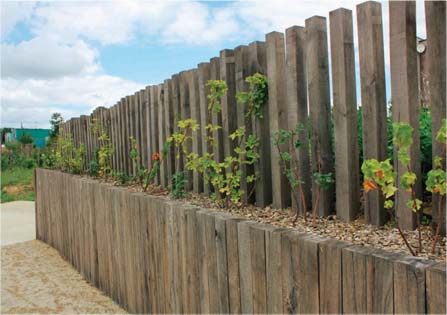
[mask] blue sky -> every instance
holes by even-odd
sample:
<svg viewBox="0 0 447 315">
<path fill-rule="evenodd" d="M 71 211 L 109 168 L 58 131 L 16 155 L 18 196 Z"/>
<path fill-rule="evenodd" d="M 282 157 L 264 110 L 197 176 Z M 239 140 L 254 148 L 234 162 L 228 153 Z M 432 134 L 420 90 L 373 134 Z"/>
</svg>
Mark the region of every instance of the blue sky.
<svg viewBox="0 0 447 315">
<path fill-rule="evenodd" d="M 218 55 L 221 49 L 230 48 L 256 40 L 263 40 L 266 33 L 274 30 L 283 32 L 287 27 L 294 25 L 304 25 L 304 19 L 314 15 L 328 16 L 329 11 L 342 7 L 353 10 L 354 25 L 356 25 L 355 6 L 361 1 L 308 1 L 284 0 L 280 1 L 219 1 L 209 2 L 187 1 L 162 1 L 40 2 L 1 2 L 1 126 L 20 126 L 21 122 L 26 127 L 48 127 L 51 113 L 58 111 L 67 119 L 82 114 L 88 114 L 97 106 L 111 106 L 123 96 L 133 93 L 146 85 L 159 83 L 173 74 L 193 67 Z M 385 1 L 382 8 L 383 12 L 385 51 L 385 63 L 389 65 L 388 42 L 388 6 Z M 417 2 L 418 35 L 425 37 L 423 2 Z M 387 86 L 389 99 L 389 83 Z M 386 66 L 388 80 L 389 72 Z"/>
</svg>

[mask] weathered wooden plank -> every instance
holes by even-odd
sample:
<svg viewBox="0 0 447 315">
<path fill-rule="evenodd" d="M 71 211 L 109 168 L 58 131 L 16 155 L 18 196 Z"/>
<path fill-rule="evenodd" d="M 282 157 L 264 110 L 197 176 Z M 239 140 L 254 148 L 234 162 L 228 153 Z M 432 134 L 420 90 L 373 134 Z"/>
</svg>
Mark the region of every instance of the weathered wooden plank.
<svg viewBox="0 0 447 315">
<path fill-rule="evenodd" d="M 360 186 L 359 163 L 358 141 L 357 132 L 357 107 L 354 48 L 352 18 L 352 11 L 342 8 L 330 12 L 331 56 L 332 74 L 333 104 L 335 151 L 336 208 L 337 216 L 344 221 L 352 221 L 357 217 L 360 205 Z"/>
<path fill-rule="evenodd" d="M 165 120 L 165 124 L 166 140 L 173 135 L 174 131 L 174 116 L 175 114 L 173 105 L 172 84 L 171 79 L 164 80 L 164 104 Z M 174 147 L 175 146 L 171 145 L 168 150 L 165 157 L 166 161 L 167 181 L 167 185 L 171 184 L 172 177 L 175 172 L 175 154 Z"/>
<path fill-rule="evenodd" d="M 282 293 L 282 312 L 285 314 L 296 314 L 298 311 L 298 307 L 299 269 L 299 259 L 297 247 L 298 247 L 298 239 L 303 234 L 292 230 L 290 230 L 281 234 L 281 271 Z"/>
<path fill-rule="evenodd" d="M 398 254 L 395 254 L 381 250 L 376 250 L 367 257 L 367 304 L 366 302 L 367 313 L 375 313 L 390 314 L 394 312 L 394 283 L 393 268 L 395 261 L 402 257 Z"/>
<path fill-rule="evenodd" d="M 141 122 L 140 101 L 140 91 L 138 91 L 134 93 L 134 110 L 135 128 L 134 133 L 135 131 L 135 137 L 138 153 L 137 170 L 141 168 L 142 155 L 142 151 L 141 130 Z"/>
<path fill-rule="evenodd" d="M 189 75 L 190 77 L 189 71 L 184 71 L 179 74 L 180 105 L 180 120 L 190 119 L 191 117 L 190 92 L 189 84 Z M 180 156 L 182 160 L 181 167 L 182 165 L 181 171 L 184 171 L 185 175 L 185 179 L 188 181 L 185 185 L 185 189 L 188 191 L 192 190 L 193 186 L 193 175 L 191 171 L 185 170 L 186 161 L 186 157 L 182 153 Z M 192 152 L 192 143 L 189 139 L 185 144 L 186 150 L 188 152 Z M 192 136 L 188 130 L 187 136 Z"/>
<path fill-rule="evenodd" d="M 298 26 L 292 26 L 286 30 L 286 74 L 287 82 L 288 129 L 293 130 L 299 124 L 306 126 L 308 125 L 307 88 L 306 67 L 305 59 L 306 47 L 306 32 L 304 27 Z M 301 132 L 296 139 L 301 142 L 301 146 L 297 152 L 298 162 L 298 167 L 301 179 L 303 182 L 302 186 L 303 196 L 299 194 L 299 201 L 297 206 L 294 198 L 292 198 L 292 204 L 294 208 L 298 210 L 298 213 L 303 213 L 303 206 L 302 199 L 304 195 L 305 206 L 310 209 L 312 204 L 311 193 L 311 181 L 310 162 L 308 138 L 306 132 Z"/>
<path fill-rule="evenodd" d="M 387 116 L 386 101 L 385 82 L 383 38 L 381 3 L 370 1 L 357 5 L 357 16 L 359 51 L 360 79 L 361 85 L 361 96 L 363 127 L 363 159 L 370 159 L 385 160 L 387 157 L 387 142 L 382 140 L 387 138 L 386 114 Z M 381 226 L 388 220 L 388 215 L 383 206 L 383 201 L 379 191 L 371 191 L 364 195 L 365 203 L 365 219 L 366 223 Z"/>
<path fill-rule="evenodd" d="M 429 95 L 429 103 L 431 108 L 432 128 L 432 153 L 433 159 L 437 156 L 442 155 L 442 144 L 435 141 L 436 134 L 441 127 L 442 123 L 442 119 L 446 117 L 446 95 L 445 91 L 446 83 L 446 2 L 442 1 L 425 1 L 425 16 L 427 35 L 427 49 L 429 81 L 428 85 Z M 434 227 L 437 225 L 438 219 L 437 211 L 438 199 L 438 195 L 433 193 L 432 202 L 432 208 Z M 446 212 L 446 208 L 442 206 L 443 216 L 443 222 L 447 222 Z M 444 236 L 446 231 L 445 224 L 442 224 L 441 232 Z"/>
<path fill-rule="evenodd" d="M 436 263 L 428 261 L 427 260 L 410 257 L 403 257 L 394 263 L 394 313 L 401 314 L 421 314 L 426 313 L 426 269 Z"/>
<path fill-rule="evenodd" d="M 207 222 L 207 214 L 211 210 L 201 210 L 196 212 L 198 232 L 197 233 L 197 241 L 198 239 L 197 249 L 199 254 L 198 259 L 199 281 L 199 285 L 198 289 L 200 296 L 200 308 L 203 313 L 211 313 L 210 308 L 211 304 L 210 299 L 210 295 L 217 296 L 217 294 L 211 294 L 217 291 L 213 285 L 210 288 L 210 283 L 217 283 L 217 272 L 214 272 L 215 278 L 211 274 L 211 267 L 216 271 L 215 252 L 215 245 L 214 238 L 212 244 L 208 244 L 207 240 L 209 235 L 214 236 L 214 220 L 212 223 L 211 230 L 207 229 L 211 226 Z M 217 307 L 217 299 L 213 301 L 213 307 Z M 208 280 L 212 277 L 213 281 Z M 209 245 L 213 245 L 212 249 Z M 212 216 L 211 219 L 215 219 Z"/>
<path fill-rule="evenodd" d="M 409 150 L 409 154 L 411 161 L 409 166 L 412 172 L 416 173 L 417 181 L 413 187 L 416 198 L 421 198 L 422 190 L 422 185 L 420 159 L 419 107 L 418 100 L 418 83 L 415 79 L 418 75 L 417 52 L 414 48 L 416 45 L 416 5 L 414 1 L 401 2 L 398 1 L 389 3 L 390 28 L 390 51 L 391 73 L 392 109 L 393 122 L 405 122 L 410 124 L 413 128 L 413 144 Z M 398 223 L 401 228 L 413 230 L 416 226 L 416 214 L 409 210 L 405 203 L 412 198 L 412 193 L 399 189 L 396 193 L 395 206 Z M 407 167 L 405 167 L 397 160 L 397 148 L 395 148 L 394 161 L 394 166 L 397 173 L 397 182 L 400 183 L 400 179 L 403 173 L 407 172 Z"/>
<path fill-rule="evenodd" d="M 267 284 L 266 273 L 265 230 L 257 223 L 250 223 L 250 256 L 252 279 L 252 292 L 253 312 L 257 314 L 262 313 L 267 313 Z"/>
<path fill-rule="evenodd" d="M 236 314 L 241 314 L 241 286 L 240 282 L 239 261 L 239 257 L 238 224 L 244 219 L 238 218 L 228 218 L 226 221 L 226 236 L 227 258 L 228 278 L 229 300 L 229 313 Z"/>
<path fill-rule="evenodd" d="M 269 96 L 270 140 L 274 136 L 274 132 L 280 129 L 287 129 L 287 110 L 286 89 L 284 33 L 272 32 L 266 35 L 266 56 L 267 64 L 268 92 Z M 272 186 L 272 204 L 274 208 L 283 208 L 288 207 L 291 203 L 290 187 L 284 174 L 278 162 L 280 160 L 278 148 L 272 144 L 271 149 L 271 164 Z M 280 145 L 280 150 L 288 150 L 287 145 Z"/>
<path fill-rule="evenodd" d="M 321 313 L 330 314 L 338 314 L 343 313 L 343 276 L 342 269 L 343 265 L 342 258 L 342 249 L 350 244 L 336 240 L 331 239 L 319 243 L 319 278 L 320 310 Z"/>
<path fill-rule="evenodd" d="M 248 74 L 249 68 L 249 53 L 248 46 L 244 45 L 240 45 L 234 49 L 235 63 L 235 80 L 236 94 L 242 92 L 246 92 L 249 90 L 249 86 L 245 79 L 250 75 Z M 243 192 L 241 197 L 241 201 L 247 203 L 249 193 L 252 192 L 254 183 L 247 183 L 246 178 L 249 175 L 253 175 L 254 173 L 253 165 L 242 164 L 240 167 L 241 173 L 240 188 Z M 251 117 L 247 117 L 247 108 L 246 104 L 240 103 L 238 102 L 236 106 L 237 116 L 237 128 L 245 128 L 246 135 L 252 134 L 253 132 Z M 241 155 L 241 160 L 244 161 L 244 155 Z M 251 197 L 255 197 L 252 193 Z M 253 202 L 253 198 L 251 198 Z"/>
<path fill-rule="evenodd" d="M 150 121 L 151 153 L 159 153 L 159 128 L 158 113 L 159 109 L 158 98 L 158 91 L 159 87 L 155 85 L 150 87 Z M 154 183 L 159 186 L 160 183 L 160 178 L 159 173 L 154 177 Z"/>
<path fill-rule="evenodd" d="M 343 298 L 343 312 L 351 314 L 362 314 L 366 313 L 367 297 L 367 256 L 371 254 L 374 248 L 363 247 L 365 246 L 354 245 L 342 249 L 342 278 L 343 290 L 342 294 Z"/>
<path fill-rule="evenodd" d="M 306 19 L 306 56 L 308 80 L 309 106 L 311 122 L 311 139 L 312 173 L 333 173 L 333 153 L 331 139 L 331 135 L 329 75 L 327 36 L 326 18 L 317 16 Z M 315 181 L 312 181 L 312 196 L 313 204 L 315 204 L 319 189 L 319 199 L 317 213 L 321 216 L 328 215 L 334 211 L 334 185 L 331 183 L 329 188 L 324 190 L 320 190 Z"/>
<path fill-rule="evenodd" d="M 166 115 L 164 105 L 165 107 L 165 103 L 164 84 L 158 84 L 158 123 L 159 134 L 158 132 L 159 152 L 161 156 L 163 148 L 165 144 L 167 138 L 166 134 L 165 115 Z M 167 159 L 162 158 L 160 165 L 160 183 L 162 187 L 168 187 L 167 164 Z"/>
<path fill-rule="evenodd" d="M 186 235 L 187 247 L 184 248 L 186 252 L 187 261 L 186 272 L 187 278 L 187 282 L 185 288 L 189 288 L 186 290 L 187 304 L 184 310 L 188 313 L 200 313 L 200 295 L 195 288 L 194 290 L 190 289 L 199 287 L 198 266 L 197 236 L 197 220 L 196 216 L 197 208 L 190 207 L 185 209 L 186 221 Z"/>
<path fill-rule="evenodd" d="M 245 222 L 241 222 L 237 225 L 238 235 L 239 263 L 240 280 L 241 308 L 242 313 L 246 314 L 254 312 L 253 307 L 253 289 L 252 276 L 251 247 L 250 220 Z"/>
<path fill-rule="evenodd" d="M 214 213 L 215 229 L 214 238 L 215 240 L 216 254 L 218 289 L 218 304 L 219 308 L 218 308 L 217 312 L 223 314 L 228 314 L 230 311 L 229 298 L 229 289 L 228 266 L 227 262 L 228 260 L 228 256 L 226 244 L 226 222 L 228 215 L 224 213 Z"/>
<path fill-rule="evenodd" d="M 443 263 L 439 263 L 436 265 L 431 267 L 426 270 L 426 298 L 427 310 L 426 310 L 428 314 L 447 314 L 446 301 L 446 265 Z"/>
<path fill-rule="evenodd" d="M 264 207 L 272 203 L 272 187 L 271 164 L 270 153 L 271 155 L 271 141 L 260 141 L 259 150 L 260 155 L 259 160 L 254 166 L 254 170 L 258 175 L 255 185 L 256 205 Z M 252 75 L 258 73 L 265 75 L 267 74 L 266 55 L 266 46 L 265 42 L 256 41 L 249 44 L 249 57 L 248 55 L 249 68 L 248 75 Z M 253 118 L 252 123 L 253 129 L 258 139 L 270 139 L 269 107 L 268 104 L 264 104 L 262 110 L 263 119 Z"/>
<path fill-rule="evenodd" d="M 150 95 L 151 91 L 149 86 L 147 86 L 144 91 L 143 112 L 144 117 L 145 139 L 145 146 L 144 144 L 145 149 L 145 153 L 144 164 L 142 164 L 148 168 L 151 164 L 152 147 L 151 142 L 152 139 L 151 134 L 151 123 L 150 100 Z"/>
<path fill-rule="evenodd" d="M 298 280 L 298 292 L 297 297 L 298 305 L 297 309 L 298 313 L 315 314 L 320 312 L 319 304 L 319 254 L 318 249 L 319 243 L 328 239 L 312 235 L 304 235 L 298 238 L 293 244 L 292 250 L 293 256 L 297 257 L 298 267 L 298 274 L 296 277 Z"/>
<path fill-rule="evenodd" d="M 199 122 L 201 126 L 201 133 L 200 137 L 202 142 L 201 144 L 203 153 L 213 153 L 213 149 L 212 146 L 208 146 L 206 126 L 212 123 L 212 112 L 208 108 L 208 99 L 209 89 L 207 84 L 210 79 L 210 63 L 200 63 L 197 70 L 199 93 L 200 121 Z M 203 185 L 203 191 L 206 195 L 210 195 L 210 183 L 204 180 Z"/>
<path fill-rule="evenodd" d="M 179 128 L 178 127 L 178 122 L 182 119 L 181 116 L 180 87 L 179 82 L 180 74 L 176 74 L 171 77 L 172 100 L 172 104 L 174 113 L 173 120 L 173 128 L 174 132 L 178 132 Z M 175 171 L 176 173 L 182 170 L 183 168 L 183 160 L 175 156 Z"/>
<path fill-rule="evenodd" d="M 199 88 L 198 81 L 198 72 L 196 68 L 192 70 L 188 71 L 188 80 L 190 103 L 190 112 L 191 118 L 200 124 L 201 119 L 200 104 Z M 202 155 L 202 141 L 201 136 L 203 132 L 202 131 L 206 126 L 201 125 L 198 130 L 192 132 L 192 152 L 200 156 Z M 194 193 L 199 193 L 203 191 L 203 183 L 202 176 L 198 172 L 194 171 L 192 181 Z"/>
<path fill-rule="evenodd" d="M 235 142 L 228 137 L 237 129 L 237 107 L 235 93 L 236 93 L 235 76 L 235 65 L 234 50 L 226 49 L 220 52 L 220 80 L 225 81 L 227 87 L 227 91 L 221 101 L 222 105 L 222 129 L 223 151 L 224 157 L 226 157 L 234 155 Z"/>
<path fill-rule="evenodd" d="M 213 132 L 213 137 L 217 144 L 214 147 L 214 158 L 216 162 L 222 162 L 224 158 L 223 137 L 223 132 L 221 128 Z M 210 80 L 221 80 L 221 74 L 220 76 L 221 68 L 221 62 L 219 57 L 215 57 L 210 59 Z M 223 127 L 222 114 L 221 112 L 217 113 L 213 112 L 212 117 L 212 124 Z"/>
</svg>

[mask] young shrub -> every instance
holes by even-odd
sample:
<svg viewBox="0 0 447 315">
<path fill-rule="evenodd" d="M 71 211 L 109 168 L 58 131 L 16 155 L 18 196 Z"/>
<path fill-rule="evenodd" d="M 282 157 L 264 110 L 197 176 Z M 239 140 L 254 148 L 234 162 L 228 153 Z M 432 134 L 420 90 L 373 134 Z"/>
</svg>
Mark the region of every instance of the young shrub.
<svg viewBox="0 0 447 315">
<path fill-rule="evenodd" d="M 171 194 L 174 199 L 179 199 L 183 198 L 187 196 L 187 193 L 185 188 L 188 181 L 185 177 L 185 176 L 184 172 L 178 172 L 174 174 L 173 175 L 172 177 Z"/>
<path fill-rule="evenodd" d="M 363 162 L 361 169 L 364 176 L 363 186 L 366 194 L 370 191 L 379 189 L 384 198 L 384 207 L 388 212 L 391 218 L 395 218 L 392 210 L 394 206 L 393 198 L 397 189 L 395 186 L 396 173 L 389 159 L 380 162 L 375 159 L 368 159 Z M 416 254 L 411 246 L 408 242 L 405 235 L 400 228 L 397 221 L 397 228 L 404 242 L 412 255 L 416 257 Z"/>
<path fill-rule="evenodd" d="M 442 126 L 436 135 L 435 140 L 442 144 L 442 150 L 441 155 L 434 158 L 434 168 L 428 172 L 427 176 L 426 185 L 426 190 L 436 195 L 437 195 L 437 214 L 438 220 L 435 234 L 433 238 L 431 249 L 431 253 L 435 252 L 436 245 L 438 242 L 441 228 L 443 224 L 443 213 L 444 197 L 446 194 L 447 187 L 446 184 L 446 173 L 445 166 L 446 144 L 447 138 L 446 134 L 447 124 L 445 119 L 443 119 Z"/>
<path fill-rule="evenodd" d="M 418 252 L 422 252 L 421 227 L 421 217 L 422 201 L 416 197 L 416 193 L 414 188 L 417 178 L 416 174 L 411 169 L 410 165 L 411 159 L 408 152 L 413 142 L 412 136 L 413 128 L 408 123 L 398 122 L 393 124 L 393 143 L 398 149 L 397 157 L 399 164 L 400 162 L 405 169 L 406 167 L 406 172 L 401 175 L 400 179 L 399 188 L 406 191 L 411 192 L 411 198 L 407 202 L 407 207 L 416 214 L 417 219 L 418 239 L 419 246 L 418 247 Z"/>
<path fill-rule="evenodd" d="M 91 129 L 92 133 L 98 137 L 99 146 L 98 151 L 98 162 L 99 168 L 98 175 L 107 179 L 111 175 L 112 169 L 112 156 L 114 153 L 115 149 L 111 141 L 111 140 L 106 131 L 98 121 L 97 119 L 93 119 Z"/>
</svg>

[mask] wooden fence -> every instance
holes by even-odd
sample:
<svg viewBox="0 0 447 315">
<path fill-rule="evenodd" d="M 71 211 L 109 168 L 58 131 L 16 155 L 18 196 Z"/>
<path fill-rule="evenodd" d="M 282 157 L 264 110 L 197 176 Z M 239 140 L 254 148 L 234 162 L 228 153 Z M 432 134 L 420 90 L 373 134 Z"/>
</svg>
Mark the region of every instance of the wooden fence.
<svg viewBox="0 0 447 315">
<path fill-rule="evenodd" d="M 194 118 L 203 125 L 194 135 L 190 150 L 199 154 L 207 150 L 204 126 L 207 119 L 207 80 L 212 79 L 225 80 L 229 92 L 224 96 L 221 114 L 213 114 L 212 121 L 224 127 L 214 133 L 218 144 L 213 150 L 216 159 L 220 161 L 232 152 L 233 144 L 228 138 L 229 134 L 244 124 L 243 109 L 236 101 L 235 93 L 247 90 L 246 77 L 258 72 L 268 76 L 269 102 L 263 108 L 264 116 L 252 131 L 261 139 L 260 158 L 253 170 L 242 170 L 244 175 L 255 171 L 261 175 L 256 183 L 253 201 L 260 206 L 272 205 L 276 208 L 291 206 L 290 189 L 278 165 L 278 151 L 269 140 L 276 129 L 292 129 L 298 122 L 308 124 L 311 128 L 310 147 L 299 151 L 299 163 L 305 182 L 303 195 L 310 209 L 315 201 L 317 188 L 310 175 L 318 170 L 335 173 L 335 184 L 321 193 L 318 214 L 327 215 L 336 211 L 337 217 L 349 222 L 359 215 L 361 194 L 357 124 L 357 104 L 352 11 L 341 8 L 329 13 L 331 55 L 328 54 L 327 18 L 316 16 L 307 19 L 304 26 L 292 26 L 285 33 L 275 32 L 267 34 L 265 42 L 256 42 L 221 51 L 219 56 L 199 64 L 197 68 L 175 74 L 161 84 L 150 86 L 123 98 L 110 108 L 98 107 L 91 115 L 69 119 L 61 128 L 72 134 L 77 145 L 85 143 L 89 162 L 99 141 L 88 129 L 94 119 L 99 120 L 107 130 L 116 149 L 113 159 L 113 170 L 135 174 L 129 155 L 131 136 L 136 138 L 142 165 L 149 166 L 151 154 L 159 152 L 167 138 L 176 130 L 179 119 Z M 363 111 L 363 154 L 365 159 L 374 158 L 381 160 L 387 159 L 387 102 L 385 90 L 385 70 L 383 32 L 381 4 L 373 1 L 357 4 L 358 56 L 360 66 L 361 100 Z M 416 32 L 415 1 L 394 1 L 389 4 L 390 26 L 390 47 L 393 120 L 411 123 L 414 129 L 414 144 L 411 152 L 412 168 L 418 177 L 416 196 L 421 196 L 419 144 Z M 446 85 L 446 3 L 426 1 L 425 5 L 427 26 L 427 54 L 429 73 L 429 103 L 432 109 L 433 134 L 438 130 L 446 113 L 445 89 Z M 388 218 L 378 191 L 364 195 L 364 212 L 366 224 L 383 225 Z M 396 198 L 396 211 L 400 226 L 408 230 L 415 227 L 415 218 L 405 205 L 410 193 L 399 191 Z M 177 161 L 171 152 L 163 163 L 155 182 L 165 187 L 169 185 L 175 169 L 183 169 L 183 161 Z M 197 174 L 188 174 L 190 190 L 209 193 L 210 189 Z M 330 90 L 329 57 L 332 65 L 332 105 Z M 433 140 L 433 154 L 440 154 L 441 146 Z M 331 138 L 332 120 L 335 135 L 333 144 Z M 244 176 L 240 185 L 247 191 Z M 398 173 L 403 173 L 395 163 Z"/>
<path fill-rule="evenodd" d="M 77 176 L 51 170 L 37 169 L 35 174 L 37 238 L 56 248 L 87 280 L 99 288 L 131 313 L 277 313 L 299 314 L 330 313 L 390 313 L 413 314 L 433 313 L 446 314 L 446 268 L 444 264 L 348 243 L 323 237 L 296 232 L 292 229 L 280 228 L 235 217 L 228 214 L 186 205 L 165 198 L 152 196 Z"/>
</svg>

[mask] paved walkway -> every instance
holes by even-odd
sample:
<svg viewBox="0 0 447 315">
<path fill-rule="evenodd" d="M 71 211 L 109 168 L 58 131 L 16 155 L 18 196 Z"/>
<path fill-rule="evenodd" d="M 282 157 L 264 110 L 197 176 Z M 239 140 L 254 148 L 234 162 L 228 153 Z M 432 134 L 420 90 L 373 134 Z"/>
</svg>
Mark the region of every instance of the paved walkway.
<svg viewBox="0 0 447 315">
<path fill-rule="evenodd" d="M 17 201 L 13 202 L 3 203 L 0 206 L 0 212 L 1 230 L 0 245 L 7 245 L 16 243 L 35 239 L 36 234 L 35 223 L 35 209 L 34 202 L 30 201 Z"/>
<path fill-rule="evenodd" d="M 31 209 L 29 203 L 14 203 L 14 205 L 2 204 L 1 209 L 1 265 L 1 303 L 0 308 L 2 314 L 20 313 L 61 314 L 75 314 L 126 313 L 121 308 L 99 290 L 87 283 L 79 273 L 67 262 L 62 258 L 56 250 L 42 242 L 33 240 L 23 242 L 23 240 L 35 238 L 34 225 L 30 226 L 30 222 L 34 222 L 34 204 Z M 17 213 L 11 213 L 12 209 L 17 209 Z M 19 205 L 25 205 L 22 209 Z"/>
</svg>

